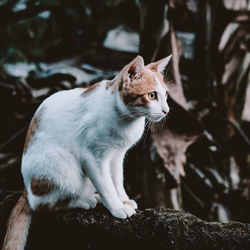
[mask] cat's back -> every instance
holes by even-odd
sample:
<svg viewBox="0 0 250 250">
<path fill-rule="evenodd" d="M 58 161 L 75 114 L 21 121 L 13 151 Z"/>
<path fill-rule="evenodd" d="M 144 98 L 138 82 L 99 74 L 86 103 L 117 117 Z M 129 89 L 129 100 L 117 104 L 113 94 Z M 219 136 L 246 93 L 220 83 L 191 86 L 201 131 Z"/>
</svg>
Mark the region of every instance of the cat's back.
<svg viewBox="0 0 250 250">
<path fill-rule="evenodd" d="M 84 112 L 84 105 L 81 105 L 80 101 L 84 103 L 84 98 L 80 97 L 83 89 L 78 88 L 76 89 L 59 91 L 54 94 L 50 96 L 42 102 L 36 111 L 32 119 L 27 132 L 26 139 L 23 152 L 25 156 L 30 150 L 33 151 L 37 148 L 41 149 L 53 143 L 58 145 L 60 138 L 67 137 L 68 131 L 72 131 L 72 128 L 76 127 L 76 123 L 79 118 L 79 112 Z"/>
<path fill-rule="evenodd" d="M 84 101 L 84 98 L 82 98 L 82 93 L 84 92 L 84 88 L 76 88 L 69 90 L 65 90 L 57 92 L 53 94 L 44 100 L 40 106 L 40 109 L 42 106 L 42 108 L 50 111 L 51 112 L 61 112 L 66 111 L 71 108 L 76 107 L 79 103 L 80 99 L 82 101 Z"/>
<path fill-rule="evenodd" d="M 87 104 L 88 100 L 83 96 L 85 89 L 83 88 L 74 88 L 76 89 L 66 90 L 60 91 L 55 93 L 44 100 L 37 110 L 32 120 L 38 118 L 40 124 L 40 128 L 49 132 L 54 130 L 58 131 L 60 130 L 63 134 L 63 128 L 69 130 L 71 126 L 75 126 L 80 117 L 82 117 L 87 111 L 89 105 Z"/>
</svg>

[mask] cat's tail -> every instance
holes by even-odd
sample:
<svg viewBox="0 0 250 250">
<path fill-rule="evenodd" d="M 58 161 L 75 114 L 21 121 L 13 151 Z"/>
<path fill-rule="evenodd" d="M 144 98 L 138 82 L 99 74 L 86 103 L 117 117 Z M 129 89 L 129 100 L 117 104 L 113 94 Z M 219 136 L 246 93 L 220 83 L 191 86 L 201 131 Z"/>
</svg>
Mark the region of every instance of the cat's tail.
<svg viewBox="0 0 250 250">
<path fill-rule="evenodd" d="M 27 200 L 27 194 L 25 189 L 22 195 L 13 209 L 10 215 L 7 226 L 7 229 L 4 241 L 2 250 L 23 250 L 25 246 L 29 229 L 29 228 L 31 221 L 31 210 Z"/>
</svg>

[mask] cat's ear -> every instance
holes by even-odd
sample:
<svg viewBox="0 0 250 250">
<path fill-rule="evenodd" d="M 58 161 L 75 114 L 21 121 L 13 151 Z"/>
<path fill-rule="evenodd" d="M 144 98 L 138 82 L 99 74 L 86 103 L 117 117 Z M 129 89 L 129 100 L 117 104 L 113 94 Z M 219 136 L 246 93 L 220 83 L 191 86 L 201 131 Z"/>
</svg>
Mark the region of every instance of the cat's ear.
<svg viewBox="0 0 250 250">
<path fill-rule="evenodd" d="M 148 64 L 147 67 L 153 70 L 157 71 L 162 74 L 164 74 L 164 72 L 166 68 L 166 66 L 167 68 L 169 64 L 172 57 L 172 53 L 171 55 L 156 62 Z"/>
<path fill-rule="evenodd" d="M 125 66 L 124 70 L 123 79 L 124 83 L 125 83 L 129 84 L 131 81 L 139 79 L 141 77 L 141 73 L 143 69 L 144 65 L 144 61 L 142 57 L 138 55 L 135 59 L 126 66 Z"/>
</svg>

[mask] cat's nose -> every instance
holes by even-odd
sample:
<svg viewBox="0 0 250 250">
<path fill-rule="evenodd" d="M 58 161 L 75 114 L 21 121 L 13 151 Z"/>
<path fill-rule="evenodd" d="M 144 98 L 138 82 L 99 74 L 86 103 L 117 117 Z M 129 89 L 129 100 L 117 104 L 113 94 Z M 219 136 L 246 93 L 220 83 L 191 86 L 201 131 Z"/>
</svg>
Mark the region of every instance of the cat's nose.
<svg viewBox="0 0 250 250">
<path fill-rule="evenodd" d="M 169 111 L 169 106 L 168 105 L 164 105 L 162 108 L 162 112 L 164 115 L 168 115 L 167 114 Z"/>
</svg>

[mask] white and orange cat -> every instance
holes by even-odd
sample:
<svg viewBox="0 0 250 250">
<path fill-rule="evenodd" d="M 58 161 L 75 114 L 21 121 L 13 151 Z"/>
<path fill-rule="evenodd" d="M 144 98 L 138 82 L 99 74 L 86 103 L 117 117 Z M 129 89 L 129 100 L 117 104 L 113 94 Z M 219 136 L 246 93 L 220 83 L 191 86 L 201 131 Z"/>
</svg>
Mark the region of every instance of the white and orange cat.
<svg viewBox="0 0 250 250">
<path fill-rule="evenodd" d="M 3 247 L 4 250 L 19 250 L 24 249 L 31 219 L 31 211 L 50 210 L 56 210 L 68 208 L 80 208 L 87 209 L 94 208 L 99 201 L 108 209 L 113 216 L 124 219 L 136 213 L 137 203 L 129 198 L 123 186 L 123 161 L 126 153 L 142 136 L 146 119 L 156 123 L 164 118 L 169 111 L 167 100 L 168 89 L 163 79 L 163 72 L 169 63 L 171 56 L 145 66 L 142 56 L 137 56 L 134 60 L 124 67 L 113 80 L 105 80 L 95 84 L 86 89 L 80 88 L 58 92 L 46 99 L 40 106 L 33 117 L 27 135 L 22 160 L 21 168 L 25 186 L 25 190 L 11 214 Z"/>
</svg>

